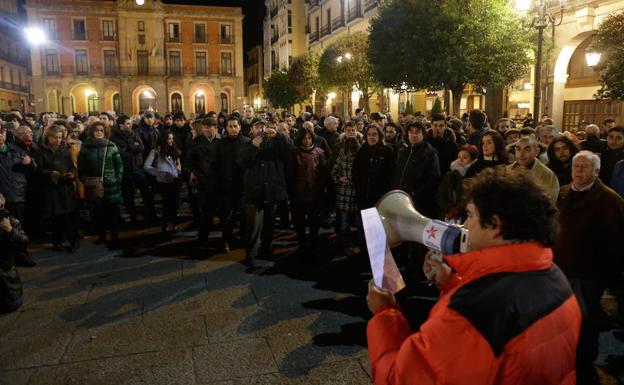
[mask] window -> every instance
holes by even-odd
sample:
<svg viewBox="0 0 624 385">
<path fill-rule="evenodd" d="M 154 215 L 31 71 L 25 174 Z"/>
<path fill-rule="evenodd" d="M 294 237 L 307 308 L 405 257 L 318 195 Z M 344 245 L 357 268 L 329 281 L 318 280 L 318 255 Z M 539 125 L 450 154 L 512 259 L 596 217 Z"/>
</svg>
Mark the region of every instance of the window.
<svg viewBox="0 0 624 385">
<path fill-rule="evenodd" d="M 222 53 L 221 54 L 221 73 L 226 75 L 230 75 L 233 73 L 232 68 L 232 53 L 228 52 L 224 52 Z"/>
<path fill-rule="evenodd" d="M 173 93 L 171 96 L 171 111 L 182 111 L 182 98 L 181 94 L 177 93 Z"/>
<path fill-rule="evenodd" d="M 43 23 L 45 31 L 48 37 L 52 39 L 56 39 L 56 19 L 52 18 L 43 18 Z"/>
<path fill-rule="evenodd" d="M 292 33 L 292 19 L 291 10 L 288 10 L 288 32 L 289 34 Z"/>
<path fill-rule="evenodd" d="M 220 33 L 221 43 L 231 43 L 231 25 L 228 25 L 222 24 L 220 28 Z"/>
<path fill-rule="evenodd" d="M 74 19 L 73 22 L 73 40 L 86 40 L 86 29 L 85 20 L 83 19 Z"/>
<path fill-rule="evenodd" d="M 195 24 L 195 29 L 194 42 L 197 43 L 206 43 L 207 39 L 206 38 L 206 25 L 204 24 Z"/>
<path fill-rule="evenodd" d="M 229 112 L 229 107 L 228 98 L 227 94 L 223 93 L 222 92 L 220 96 L 221 102 L 221 111 L 227 113 Z"/>
<path fill-rule="evenodd" d="M 120 109 L 121 111 L 120 104 L 120 95 L 119 93 L 115 93 L 112 98 L 112 103 L 113 109 L 119 116 Z"/>
<path fill-rule="evenodd" d="M 148 52 L 145 50 L 138 50 L 137 53 L 137 63 L 138 75 L 148 75 L 149 73 Z"/>
<path fill-rule="evenodd" d="M 200 94 L 198 92 L 195 96 L 195 113 L 198 114 L 202 114 L 206 112 L 205 105 L 205 101 L 206 99 L 204 94 Z"/>
<path fill-rule="evenodd" d="M 168 23 L 168 41 L 171 42 L 179 42 L 180 40 L 180 28 L 179 23 Z"/>
<path fill-rule="evenodd" d="M 87 50 L 85 49 L 76 49 L 75 52 L 75 64 L 76 74 L 79 75 L 87 75 L 89 70 Z"/>
<path fill-rule="evenodd" d="M 181 75 L 181 67 L 180 52 L 178 51 L 170 51 L 169 54 L 169 74 L 172 75 Z"/>
<path fill-rule="evenodd" d="M 110 41 L 115 40 L 115 34 L 114 21 L 112 20 L 102 20 L 102 30 L 101 39 L 104 40 Z"/>
<path fill-rule="evenodd" d="M 18 84 L 19 86 L 23 86 L 23 80 L 21 71 L 18 71 Z"/>
<path fill-rule="evenodd" d="M 207 73 L 207 65 L 206 52 L 196 52 L 196 75 L 200 75 L 205 76 Z"/>
<path fill-rule="evenodd" d="M 138 31 L 143 32 L 145 31 L 145 28 L 144 21 L 138 21 L 137 23 L 137 27 Z"/>
<path fill-rule="evenodd" d="M 49 75 L 58 75 L 59 73 L 59 63 L 58 58 L 57 51 L 53 49 L 49 49 L 45 51 L 45 65 L 46 73 Z"/>
<path fill-rule="evenodd" d="M 115 50 L 104 50 L 104 74 L 107 75 L 116 75 L 117 73 L 117 62 L 116 57 Z"/>
<path fill-rule="evenodd" d="M 9 82 L 11 85 L 15 84 L 14 79 L 14 73 L 13 69 L 10 69 L 9 76 L 10 74 L 9 78 Z"/>
<path fill-rule="evenodd" d="M 97 94 L 92 94 L 87 97 L 87 107 L 89 115 L 93 115 L 97 114 L 99 110 L 98 105 L 98 99 Z"/>
</svg>

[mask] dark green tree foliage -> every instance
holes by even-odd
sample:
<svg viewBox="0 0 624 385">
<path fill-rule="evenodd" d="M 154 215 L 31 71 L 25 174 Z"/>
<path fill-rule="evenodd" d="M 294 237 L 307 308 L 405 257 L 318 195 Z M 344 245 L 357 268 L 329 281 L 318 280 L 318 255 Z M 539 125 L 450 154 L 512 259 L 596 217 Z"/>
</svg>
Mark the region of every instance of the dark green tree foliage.
<svg viewBox="0 0 624 385">
<path fill-rule="evenodd" d="M 321 84 L 324 88 L 336 87 L 350 94 L 353 86 L 354 86 L 363 93 L 365 104 L 366 106 L 373 90 L 377 85 L 372 75 L 370 63 L 367 56 L 368 46 L 368 37 L 366 33 L 362 32 L 358 32 L 340 37 L 337 41 L 332 44 L 322 53 L 319 63 L 319 73 Z"/>
<path fill-rule="evenodd" d="M 413 108 L 413 107 L 410 101 L 408 100 L 406 103 L 405 107 L 404 114 L 409 115 L 414 113 Z"/>
<path fill-rule="evenodd" d="M 314 92 L 319 90 L 320 86 L 320 81 L 318 69 L 319 61 L 319 55 L 313 52 L 309 52 L 294 59 L 288 71 L 289 81 L 294 87 L 299 96 L 304 100 L 309 98 Z"/>
<path fill-rule="evenodd" d="M 413 89 L 447 89 L 453 91 L 454 111 L 459 107 L 460 98 L 464 88 L 469 83 L 479 86 L 496 88 L 508 85 L 528 72 L 531 61 L 527 54 L 532 46 L 529 33 L 523 31 L 520 18 L 514 12 L 509 0 L 389 0 L 381 7 L 378 16 L 371 22 L 368 51 L 374 77 L 384 86 L 399 89 L 403 82 Z"/>
<path fill-rule="evenodd" d="M 440 99 L 438 98 L 436 98 L 432 107 L 431 112 L 432 115 L 437 113 L 441 113 L 442 112 L 442 108 Z"/>
<path fill-rule="evenodd" d="M 592 46 L 602 53 L 601 61 L 597 67 L 600 72 L 600 79 L 601 87 L 598 91 L 596 97 L 601 98 L 615 100 L 624 100 L 624 11 L 619 13 L 613 14 L 604 19 L 594 36 L 594 40 Z"/>
<path fill-rule="evenodd" d="M 275 70 L 267 80 L 264 87 L 264 97 L 275 107 L 287 108 L 301 102 L 305 99 L 298 93 L 293 85 L 289 80 L 288 73 L 283 70 Z"/>
</svg>

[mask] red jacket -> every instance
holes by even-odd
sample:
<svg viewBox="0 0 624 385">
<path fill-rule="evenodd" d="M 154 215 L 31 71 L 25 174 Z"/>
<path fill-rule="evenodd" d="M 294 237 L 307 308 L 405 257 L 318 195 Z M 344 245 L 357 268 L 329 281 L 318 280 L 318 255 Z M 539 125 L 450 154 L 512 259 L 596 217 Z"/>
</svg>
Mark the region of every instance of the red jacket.
<svg viewBox="0 0 624 385">
<path fill-rule="evenodd" d="M 543 385 L 559 384 L 574 385 L 576 381 L 575 356 L 581 320 L 581 315 L 578 304 L 563 273 L 552 262 L 552 251 L 537 243 L 521 243 L 488 248 L 446 257 L 446 261 L 456 272 L 443 288 L 441 297 L 418 332 L 413 334 L 401 310 L 387 306 L 380 308 L 369 322 L 367 333 L 374 384 L 449 384 L 480 385 L 494 384 Z"/>
</svg>

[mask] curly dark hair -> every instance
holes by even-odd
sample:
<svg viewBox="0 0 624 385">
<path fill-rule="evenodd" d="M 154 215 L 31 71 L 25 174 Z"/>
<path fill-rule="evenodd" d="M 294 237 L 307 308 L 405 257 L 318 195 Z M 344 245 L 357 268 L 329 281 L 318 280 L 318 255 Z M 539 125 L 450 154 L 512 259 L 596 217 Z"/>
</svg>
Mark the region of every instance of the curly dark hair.
<svg viewBox="0 0 624 385">
<path fill-rule="evenodd" d="M 569 161 L 571 162 L 572 158 L 579 152 L 579 148 L 571 139 L 564 135 L 558 135 L 553 139 L 548 147 L 547 152 L 549 162 L 548 166 L 552 169 L 554 168 L 558 169 L 563 168 L 563 166 L 560 161 L 555 155 L 554 147 L 557 142 L 563 142 L 568 148 L 570 152 L 570 156 Z"/>
<path fill-rule="evenodd" d="M 493 226 L 493 217 L 497 215 L 501 223 L 501 233 L 504 240 L 529 241 L 538 241 L 548 248 L 552 245 L 556 235 L 557 228 L 556 215 L 557 211 L 553 206 L 551 200 L 541 188 L 534 182 L 534 178 L 527 171 L 515 170 L 509 170 L 505 168 L 487 168 L 467 183 L 466 202 L 472 202 L 476 207 L 479 213 L 481 226 Z"/>
</svg>

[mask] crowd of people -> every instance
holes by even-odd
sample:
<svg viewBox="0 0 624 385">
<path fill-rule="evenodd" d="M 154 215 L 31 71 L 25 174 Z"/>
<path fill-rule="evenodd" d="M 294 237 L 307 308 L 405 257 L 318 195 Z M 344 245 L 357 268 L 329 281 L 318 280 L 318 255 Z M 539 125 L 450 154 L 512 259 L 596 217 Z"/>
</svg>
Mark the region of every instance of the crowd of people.
<svg viewBox="0 0 624 385">
<path fill-rule="evenodd" d="M 301 256 L 311 260 L 319 247 L 319 227 L 335 228 L 340 252 L 348 256 L 366 250 L 359 210 L 373 207 L 381 195 L 395 188 L 409 193 L 417 210 L 428 217 L 461 223 L 466 219 L 465 190 L 470 181 L 487 169 L 503 169 L 528 175 L 559 211 L 559 232 L 553 244 L 555 259 L 570 281 L 585 313 L 579 358 L 588 367 L 596 357 L 600 300 L 605 289 L 621 278 L 622 260 L 618 247 L 624 234 L 624 127 L 609 119 L 563 132 L 545 115 L 534 129 L 532 119 L 520 124 L 506 118 L 491 123 L 485 112 L 475 109 L 457 118 L 438 113 L 431 116 L 402 114 L 395 120 L 388 114 L 357 109 L 355 115 L 344 119 L 322 110 L 320 116 L 306 111 L 299 114 L 256 112 L 248 105 L 241 112 L 204 114 L 189 120 L 181 110 L 161 116 L 150 110 L 134 116 L 105 112 L 92 116 L 8 112 L 0 115 L 0 232 L 1 249 L 16 251 L 1 261 L 8 301 L 2 305 L 11 310 L 20 305 L 13 265 L 34 266 L 27 249 L 28 237 L 41 240 L 50 235 L 53 250 L 73 252 L 79 249 L 83 226 L 80 210 L 89 210 L 96 242 L 119 249 L 119 233 L 123 225 L 122 214 L 132 223 L 161 226 L 162 231 L 171 235 L 179 231 L 178 216 L 182 194 L 191 209 L 200 245 L 207 245 L 212 230 L 221 230 L 220 246 L 226 253 L 233 247 L 237 228 L 246 257 L 243 263 L 253 266 L 256 258 L 271 254 L 275 225 L 296 230 Z M 155 196 L 162 197 L 162 210 L 158 213 Z M 135 204 L 138 190 L 142 205 Z"/>
</svg>

